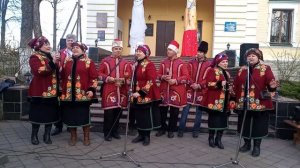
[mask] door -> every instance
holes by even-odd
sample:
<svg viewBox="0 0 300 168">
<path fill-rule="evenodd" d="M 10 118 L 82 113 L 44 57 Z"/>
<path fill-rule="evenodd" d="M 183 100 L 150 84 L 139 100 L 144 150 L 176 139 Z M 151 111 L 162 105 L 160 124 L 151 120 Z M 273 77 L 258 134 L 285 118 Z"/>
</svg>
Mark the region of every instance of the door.
<svg viewBox="0 0 300 168">
<path fill-rule="evenodd" d="M 174 40 L 175 26 L 175 21 L 157 21 L 156 40 L 156 56 L 166 56 L 166 52 L 168 45 L 170 42 L 170 41 Z"/>
</svg>

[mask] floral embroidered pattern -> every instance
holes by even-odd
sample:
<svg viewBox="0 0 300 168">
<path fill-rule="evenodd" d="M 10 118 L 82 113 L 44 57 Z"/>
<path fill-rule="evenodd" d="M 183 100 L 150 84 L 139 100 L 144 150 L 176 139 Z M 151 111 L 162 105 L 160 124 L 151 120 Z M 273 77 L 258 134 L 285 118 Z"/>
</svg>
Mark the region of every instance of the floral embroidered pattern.
<svg viewBox="0 0 300 168">
<path fill-rule="evenodd" d="M 146 68 L 147 64 L 148 66 L 149 61 L 145 59 L 141 64 L 142 68 L 142 72 L 144 72 Z"/>
<path fill-rule="evenodd" d="M 46 58 L 46 57 L 42 55 L 38 52 L 33 53 L 38 57 L 42 65 L 40 68 L 39 66 L 38 73 L 40 73 L 47 70 L 45 62 Z"/>
<path fill-rule="evenodd" d="M 75 84 L 75 98 L 76 96 L 75 100 L 78 101 L 86 101 L 91 100 L 86 96 L 86 92 L 83 90 L 81 90 L 80 76 L 77 76 Z M 71 90 L 72 84 L 72 79 L 70 75 L 69 74 L 66 88 L 66 94 L 61 96 L 61 100 L 71 100 L 72 96 Z"/>
<path fill-rule="evenodd" d="M 146 85 L 143 87 L 143 89 L 144 91 L 149 92 L 150 88 L 153 84 L 153 82 L 151 81 L 147 81 Z"/>
<path fill-rule="evenodd" d="M 52 79 L 51 81 L 52 85 L 48 87 L 47 91 L 43 92 L 42 95 L 44 97 L 53 97 L 57 96 L 57 82 L 55 73 L 52 74 Z"/>
<path fill-rule="evenodd" d="M 260 110 L 265 109 L 265 106 L 260 104 L 260 100 L 257 98 L 255 98 L 255 85 L 251 85 L 250 87 L 249 94 L 249 106 L 250 110 Z M 242 109 L 244 104 L 244 95 L 245 97 L 244 89 L 244 85 L 242 85 L 242 88 L 241 97 L 238 101 L 237 108 Z"/>
<path fill-rule="evenodd" d="M 215 100 L 214 104 L 210 103 L 212 104 L 208 104 L 208 108 L 211 109 L 215 110 L 222 111 L 224 104 L 225 95 L 224 91 L 222 91 L 218 100 Z"/>
<path fill-rule="evenodd" d="M 264 76 L 265 74 L 265 73 L 267 66 L 263 64 L 259 64 L 258 67 L 257 65 L 255 69 L 259 69 L 260 73 L 260 76 Z"/>
<path fill-rule="evenodd" d="M 215 71 L 216 79 L 219 80 L 220 79 L 220 75 L 224 74 L 223 73 L 219 68 L 215 68 L 214 71 Z"/>
</svg>

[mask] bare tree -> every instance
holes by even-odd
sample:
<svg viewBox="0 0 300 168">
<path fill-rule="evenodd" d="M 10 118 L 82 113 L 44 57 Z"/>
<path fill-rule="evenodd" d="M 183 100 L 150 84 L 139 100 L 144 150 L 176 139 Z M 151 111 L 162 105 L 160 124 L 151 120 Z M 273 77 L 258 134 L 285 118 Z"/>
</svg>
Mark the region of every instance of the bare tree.
<svg viewBox="0 0 300 168">
<path fill-rule="evenodd" d="M 27 46 L 27 44 L 32 37 L 33 33 L 33 0 L 21 0 L 22 19 L 21 24 L 21 33 L 20 44 L 20 48 L 26 48 Z"/>
<path fill-rule="evenodd" d="M 270 49 L 272 53 L 272 57 L 275 58 L 275 63 L 277 70 L 278 68 L 279 80 L 285 81 L 296 80 L 300 81 L 299 80 L 299 75 L 297 78 L 297 73 L 299 72 L 300 66 L 300 62 L 299 43 L 298 45 L 295 52 L 288 50 L 284 50 L 277 52 L 275 52 L 270 46 Z"/>
<path fill-rule="evenodd" d="M 40 20 L 40 4 L 42 0 L 33 0 L 33 26 L 34 36 L 37 37 L 41 36 L 42 34 L 42 32 Z"/>
<path fill-rule="evenodd" d="M 19 0 L 0 0 L 1 20 L 1 48 L 5 48 L 6 44 L 6 27 L 8 22 L 11 21 L 20 21 L 20 16 L 19 18 L 18 12 L 20 8 L 20 5 Z M 8 11 L 12 13 L 12 15 L 7 17 L 7 13 Z"/>
</svg>

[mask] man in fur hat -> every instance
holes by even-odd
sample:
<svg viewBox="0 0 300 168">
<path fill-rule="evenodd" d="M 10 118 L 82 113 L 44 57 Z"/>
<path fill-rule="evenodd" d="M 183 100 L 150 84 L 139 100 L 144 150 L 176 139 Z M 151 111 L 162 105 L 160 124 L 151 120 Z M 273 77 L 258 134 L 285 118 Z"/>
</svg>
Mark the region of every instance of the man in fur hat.
<svg viewBox="0 0 300 168">
<path fill-rule="evenodd" d="M 187 106 L 184 107 L 182 113 L 181 118 L 179 124 L 178 137 L 183 137 L 183 135 L 186 124 L 187 117 L 191 106 L 194 105 L 196 108 L 196 116 L 194 121 L 193 132 L 193 138 L 197 138 L 199 134 L 201 122 L 202 112 L 199 106 L 200 106 L 203 99 L 203 95 L 205 91 L 205 82 L 203 78 L 203 77 L 206 72 L 210 67 L 210 62 L 206 60 L 206 54 L 208 50 L 208 43 L 205 41 L 201 41 L 200 46 L 199 44 L 198 51 L 196 57 L 188 62 L 188 69 L 190 78 L 186 86 L 187 88 Z"/>
</svg>

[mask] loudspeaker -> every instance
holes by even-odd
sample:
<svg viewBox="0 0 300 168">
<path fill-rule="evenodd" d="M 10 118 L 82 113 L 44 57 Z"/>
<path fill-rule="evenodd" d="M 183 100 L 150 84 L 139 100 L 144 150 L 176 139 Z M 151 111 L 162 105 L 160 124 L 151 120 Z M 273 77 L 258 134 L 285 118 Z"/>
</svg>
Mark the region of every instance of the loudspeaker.
<svg viewBox="0 0 300 168">
<path fill-rule="evenodd" d="M 97 47 L 89 47 L 88 53 L 88 57 L 94 61 L 95 62 L 99 62 L 99 53 L 100 55 L 99 48 Z"/>
<path fill-rule="evenodd" d="M 244 43 L 240 45 L 240 55 L 239 66 L 242 66 L 247 64 L 247 60 L 245 56 L 246 51 L 251 48 L 259 48 L 259 44 L 257 43 Z"/>
<path fill-rule="evenodd" d="M 228 57 L 228 67 L 235 67 L 236 57 L 236 50 L 225 50 L 225 52 Z"/>
<path fill-rule="evenodd" d="M 63 49 L 67 47 L 66 44 L 66 39 L 60 39 L 59 46 L 60 49 Z"/>
</svg>

